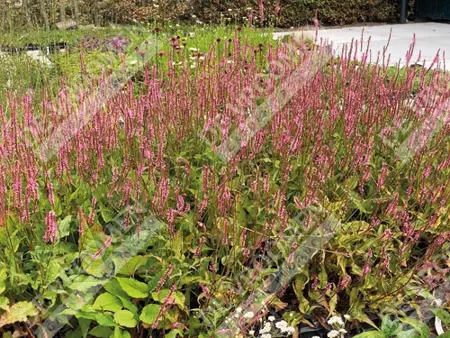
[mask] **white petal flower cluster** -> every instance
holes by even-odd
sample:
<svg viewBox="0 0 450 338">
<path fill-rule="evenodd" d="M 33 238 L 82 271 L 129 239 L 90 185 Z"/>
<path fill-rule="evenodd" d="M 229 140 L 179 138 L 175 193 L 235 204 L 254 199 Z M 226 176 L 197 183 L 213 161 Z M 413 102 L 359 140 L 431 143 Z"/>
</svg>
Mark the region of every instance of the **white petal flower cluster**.
<svg viewBox="0 0 450 338">
<path fill-rule="evenodd" d="M 286 321 L 282 320 L 282 321 L 276 323 L 275 326 L 283 333 L 287 333 L 291 334 L 295 332 L 295 328 L 292 327 L 288 325 Z"/>
<path fill-rule="evenodd" d="M 330 318 L 327 323 L 332 326 L 334 327 L 336 326 L 341 327 L 345 324 L 344 323 L 341 317 L 338 316 L 334 316 Z"/>
<path fill-rule="evenodd" d="M 327 337 L 332 338 L 340 337 L 340 332 L 336 330 L 334 330 L 330 331 L 327 335 Z"/>
</svg>

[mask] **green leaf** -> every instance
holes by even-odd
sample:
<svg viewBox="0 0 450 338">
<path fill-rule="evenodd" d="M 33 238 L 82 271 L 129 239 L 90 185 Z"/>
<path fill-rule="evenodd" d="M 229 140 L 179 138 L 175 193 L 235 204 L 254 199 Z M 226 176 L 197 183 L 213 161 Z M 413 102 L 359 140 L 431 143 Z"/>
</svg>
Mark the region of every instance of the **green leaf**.
<svg viewBox="0 0 450 338">
<path fill-rule="evenodd" d="M 0 296 L 6 289 L 6 283 L 5 283 L 7 276 L 7 270 L 3 268 L 3 269 L 0 270 Z"/>
<path fill-rule="evenodd" d="M 121 330 L 120 327 L 116 326 L 114 330 L 114 333 L 109 337 L 114 338 L 131 338 L 131 336 L 128 331 Z"/>
<path fill-rule="evenodd" d="M 437 338 L 450 338 L 450 331 L 445 333 L 444 333 L 438 336 Z"/>
<path fill-rule="evenodd" d="M 99 325 L 103 326 L 114 327 L 116 326 L 115 322 L 114 322 L 113 318 L 110 314 L 104 313 L 100 313 L 96 315 L 95 319 Z"/>
<path fill-rule="evenodd" d="M 64 336 L 66 338 L 81 338 L 82 336 L 81 330 L 82 329 L 78 328 L 75 330 L 71 330 L 67 332 Z"/>
<path fill-rule="evenodd" d="M 164 302 L 167 297 L 168 297 L 170 293 L 172 293 L 171 298 L 174 300 L 175 304 L 179 305 L 181 307 L 185 307 L 185 298 L 184 294 L 178 291 L 172 292 L 171 290 L 167 289 L 163 289 L 158 292 L 153 292 L 152 294 L 152 298 L 156 301 L 160 302 L 160 303 Z"/>
<path fill-rule="evenodd" d="M 176 338 L 178 335 L 182 337 L 183 335 L 181 331 L 177 329 L 173 330 L 171 330 L 167 335 L 166 333 L 165 338 Z"/>
<path fill-rule="evenodd" d="M 411 326 L 419 333 L 421 338 L 429 338 L 430 336 L 430 331 L 427 325 L 418 320 L 411 318 L 407 317 L 399 319 L 404 323 L 408 324 Z"/>
<path fill-rule="evenodd" d="M 137 324 L 137 320 L 135 318 L 133 313 L 127 310 L 119 310 L 121 311 L 117 311 L 114 315 L 114 319 L 119 325 L 130 328 L 134 328 Z"/>
<path fill-rule="evenodd" d="M 415 329 L 410 329 L 412 330 L 402 331 L 399 332 L 395 335 L 389 337 L 404 338 L 413 338 L 417 337 L 417 334 Z"/>
<path fill-rule="evenodd" d="M 450 325 L 450 313 L 443 309 L 432 309 L 431 311 L 441 320 L 444 325 Z"/>
<path fill-rule="evenodd" d="M 86 338 L 89 330 L 90 325 L 92 321 L 88 319 L 80 318 L 78 319 L 80 328 L 83 338 Z"/>
<path fill-rule="evenodd" d="M 146 284 L 131 278 L 126 278 L 116 277 L 116 278 L 123 290 L 124 291 L 131 297 L 136 298 L 146 298 L 148 295 L 149 290 L 148 289 L 148 285 Z"/>
<path fill-rule="evenodd" d="M 68 237 L 66 236 L 70 235 L 70 228 L 72 220 L 72 216 L 70 215 L 68 216 L 67 216 L 62 220 L 57 223 L 59 223 L 58 225 L 59 237 L 61 238 Z"/>
<path fill-rule="evenodd" d="M 352 337 L 354 338 L 389 338 L 385 336 L 383 332 L 377 331 L 366 331 L 368 332 L 364 332 L 355 336 Z"/>
<path fill-rule="evenodd" d="M 100 205 L 100 212 L 103 219 L 105 223 L 109 223 L 110 221 L 114 219 L 115 215 L 115 213 L 111 211 L 111 210 L 107 208 L 104 205 Z"/>
<path fill-rule="evenodd" d="M 52 283 L 57 279 L 61 272 L 61 265 L 58 261 L 54 260 L 53 260 L 45 267 L 44 274 L 45 278 L 44 283 L 45 286 L 50 284 Z"/>
<path fill-rule="evenodd" d="M 104 289 L 110 293 L 118 297 L 121 301 L 123 305 L 123 307 L 127 309 L 136 314 L 138 310 L 136 305 L 133 304 L 129 296 L 125 293 L 116 279 L 111 279 L 104 287 Z"/>
<path fill-rule="evenodd" d="M 123 275 L 130 276 L 134 275 L 139 268 L 147 263 L 148 259 L 148 257 L 142 256 L 134 256 L 134 257 L 122 259 L 115 257 L 113 260 L 117 270 L 119 267 L 118 274 Z"/>
<path fill-rule="evenodd" d="M 110 237 L 101 232 L 96 232 L 88 229 L 83 235 L 79 242 L 82 250 L 80 255 L 82 268 L 89 274 L 96 277 L 101 278 L 112 273 L 114 267 L 110 258 L 112 251 L 112 245 L 105 249 L 104 244 Z"/>
<path fill-rule="evenodd" d="M 93 320 L 97 320 L 97 314 L 99 313 L 94 312 L 80 311 L 76 311 L 68 309 L 67 309 L 60 313 L 63 314 L 69 314 L 73 313 L 74 314 L 76 318 L 80 319 L 80 318 L 84 319 Z"/>
<path fill-rule="evenodd" d="M 26 322 L 29 317 L 37 315 L 38 312 L 34 305 L 30 302 L 22 301 L 24 302 L 19 302 L 11 306 L 8 310 L 8 312 L 4 313 L 0 318 L 0 327 L 17 322 Z"/>
<path fill-rule="evenodd" d="M 7 310 L 9 309 L 9 299 L 5 297 L 1 296 L 0 297 L 0 309 Z"/>
<path fill-rule="evenodd" d="M 88 333 L 92 336 L 100 338 L 106 338 L 110 337 L 113 332 L 113 331 L 110 327 L 102 326 L 97 326 Z"/>
<path fill-rule="evenodd" d="M 119 310 L 123 307 L 121 300 L 117 297 L 110 293 L 104 293 L 100 295 L 99 295 L 95 301 L 93 305 L 93 309 L 99 309 L 104 311 L 108 311 L 115 312 Z"/>
<path fill-rule="evenodd" d="M 153 325 L 161 309 L 161 306 L 156 304 L 151 304 L 146 306 L 145 306 L 142 310 L 141 314 L 139 318 L 142 322 L 148 325 Z"/>
<path fill-rule="evenodd" d="M 76 278 L 73 282 L 69 282 L 68 284 L 68 288 L 72 290 L 77 291 L 84 292 L 95 286 L 104 284 L 106 282 L 103 280 L 101 280 L 91 276 L 86 276 L 82 275 L 80 276 L 76 276 Z"/>
</svg>

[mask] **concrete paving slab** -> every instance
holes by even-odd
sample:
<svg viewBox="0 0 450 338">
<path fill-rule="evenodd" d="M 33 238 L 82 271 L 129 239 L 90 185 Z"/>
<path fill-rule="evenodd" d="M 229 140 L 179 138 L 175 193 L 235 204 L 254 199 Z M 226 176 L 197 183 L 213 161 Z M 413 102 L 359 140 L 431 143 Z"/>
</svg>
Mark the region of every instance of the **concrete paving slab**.
<svg viewBox="0 0 450 338">
<path fill-rule="evenodd" d="M 318 34 L 318 38 L 333 44 L 334 53 L 339 56 L 344 45 L 350 46 L 352 40 L 361 43 L 361 36 L 363 33 L 363 43 L 362 50 L 365 52 L 369 36 L 371 37 L 369 48 L 372 56 L 372 60 L 376 60 L 377 53 L 382 53 L 389 40 L 389 35 L 391 37 L 387 52 L 390 56 L 390 65 L 398 64 L 405 65 L 406 61 L 406 54 L 413 40 L 415 33 L 416 42 L 412 59 L 414 64 L 417 59 L 420 51 L 420 64 L 430 65 L 438 52 L 440 50 L 440 65 L 435 65 L 442 68 L 444 59 L 446 64 L 446 69 L 450 69 L 450 24 L 438 23 L 433 23 L 415 23 L 391 25 L 383 25 L 359 27 L 354 27 L 323 29 L 319 30 Z M 292 34 L 299 34 L 299 32 L 281 32 L 275 34 L 275 38 Z M 361 59 L 363 53 L 359 52 L 357 57 Z"/>
</svg>

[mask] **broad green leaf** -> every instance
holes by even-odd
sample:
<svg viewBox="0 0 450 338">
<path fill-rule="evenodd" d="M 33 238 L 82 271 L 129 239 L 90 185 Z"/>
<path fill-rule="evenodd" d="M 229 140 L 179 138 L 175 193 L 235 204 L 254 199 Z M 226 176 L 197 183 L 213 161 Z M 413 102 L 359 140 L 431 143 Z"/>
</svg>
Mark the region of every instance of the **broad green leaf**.
<svg viewBox="0 0 450 338">
<path fill-rule="evenodd" d="M 148 325 L 153 325 L 161 309 L 161 306 L 156 304 L 149 304 L 143 308 L 141 314 L 139 318 L 142 322 Z"/>
<path fill-rule="evenodd" d="M 110 293 L 104 293 L 100 295 L 99 295 L 95 301 L 93 305 L 93 309 L 99 309 L 104 311 L 108 311 L 115 312 L 121 309 L 122 309 L 122 304 L 121 300 L 117 297 Z"/>
<path fill-rule="evenodd" d="M 388 337 L 405 338 L 413 338 L 417 337 L 417 333 L 415 329 L 410 329 L 412 330 L 402 331 L 399 332 L 395 335 L 394 335 Z"/>
<path fill-rule="evenodd" d="M 95 232 L 89 228 L 79 240 L 82 251 L 80 257 L 82 257 L 81 262 L 82 268 L 89 274 L 96 277 L 101 278 L 112 273 L 114 267 L 110 258 L 112 251 L 112 247 L 110 246 L 106 248 L 104 246 L 109 237 L 102 232 Z"/>
<path fill-rule="evenodd" d="M 67 332 L 64 336 L 66 338 L 82 338 L 82 335 L 80 327 L 75 330 L 71 330 Z"/>
<path fill-rule="evenodd" d="M 61 271 L 61 266 L 59 262 L 55 260 L 52 260 L 45 268 L 43 272 L 45 277 L 44 284 L 44 285 L 48 285 L 52 283 L 56 280 L 59 275 Z"/>
<path fill-rule="evenodd" d="M 109 209 L 104 206 L 105 205 L 100 205 L 100 212 L 103 219 L 105 223 L 109 223 L 110 221 L 114 219 L 115 215 L 115 213 Z"/>
<path fill-rule="evenodd" d="M 88 319 L 81 318 L 77 321 L 79 321 L 79 324 L 80 328 L 83 338 L 86 338 L 89 330 L 90 325 L 92 321 Z"/>
<path fill-rule="evenodd" d="M 130 276 L 134 275 L 139 268 L 144 265 L 145 265 L 148 260 L 148 257 L 142 256 L 136 256 L 129 258 L 124 258 L 126 259 L 115 257 L 113 260 L 115 264 L 117 272 L 119 270 L 118 274 L 123 275 Z"/>
<path fill-rule="evenodd" d="M 70 235 L 70 228 L 72 220 L 72 216 L 70 215 L 68 216 L 67 216 L 62 220 L 57 223 L 59 223 L 58 225 L 59 237 L 61 238 L 68 237 L 66 236 Z"/>
<path fill-rule="evenodd" d="M 173 302 L 181 307 L 185 307 L 185 298 L 184 294 L 178 291 L 172 292 L 172 291 L 168 289 L 164 289 L 157 292 L 153 292 L 152 294 L 152 298 L 156 301 L 163 303 L 167 297 L 172 293 L 171 298 L 175 301 Z"/>
<path fill-rule="evenodd" d="M 22 301 L 24 302 L 19 302 L 11 306 L 8 311 L 3 314 L 0 318 L 0 327 L 17 322 L 26 322 L 29 317 L 37 315 L 38 312 L 34 305 L 30 302 Z"/>
<path fill-rule="evenodd" d="M 97 320 L 97 314 L 99 314 L 95 312 L 81 311 L 77 311 L 71 310 L 75 312 L 74 314 L 76 318 L 81 319 L 93 320 Z M 68 309 L 67 309 L 62 312 L 64 314 L 70 314 L 70 311 L 65 312 L 66 310 L 70 310 Z"/>
<path fill-rule="evenodd" d="M 168 334 L 165 335 L 165 338 L 175 338 L 179 335 L 181 338 L 183 335 L 183 334 L 180 330 L 176 329 L 175 330 L 171 330 Z"/>
<path fill-rule="evenodd" d="M 100 338 L 106 338 L 110 337 L 113 332 L 113 331 L 110 327 L 102 326 L 97 326 L 88 333 L 92 336 Z"/>
<path fill-rule="evenodd" d="M 1 296 L 0 297 L 0 309 L 7 310 L 9 309 L 9 302 L 8 298 Z"/>
<path fill-rule="evenodd" d="M 402 322 L 408 324 L 414 328 L 419 334 L 421 338 L 429 338 L 430 336 L 430 331 L 427 325 L 416 319 L 406 317 L 400 319 Z"/>
<path fill-rule="evenodd" d="M 432 309 L 431 311 L 441 320 L 444 325 L 450 325 L 450 313 L 443 309 Z"/>
<path fill-rule="evenodd" d="M 136 326 L 137 325 L 137 321 L 135 318 L 133 313 L 127 310 L 118 310 L 114 315 L 114 320 L 120 325 L 125 327 L 132 328 Z"/>
<path fill-rule="evenodd" d="M 113 333 L 110 337 L 113 338 L 131 338 L 131 336 L 129 332 L 127 331 L 121 330 L 119 326 L 116 326 Z"/>
<path fill-rule="evenodd" d="M 7 276 L 7 271 L 4 267 L 3 269 L 0 269 L 0 296 L 6 289 L 6 283 L 5 283 Z"/>
<path fill-rule="evenodd" d="M 112 279 L 104 286 L 105 290 L 114 295 L 120 299 L 123 305 L 123 307 L 127 309 L 136 314 L 138 310 L 136 305 L 132 303 L 132 302 L 129 296 L 124 292 L 119 283 L 116 279 Z"/>
<path fill-rule="evenodd" d="M 445 333 L 444 333 L 438 336 L 437 338 L 450 338 L 450 331 Z"/>
<path fill-rule="evenodd" d="M 117 326 L 116 325 L 113 319 L 112 315 L 105 313 L 100 313 L 96 315 L 95 319 L 99 325 L 104 326 L 113 327 Z"/>
<path fill-rule="evenodd" d="M 149 290 L 148 289 L 148 285 L 146 284 L 131 278 L 126 278 L 116 277 L 116 278 L 123 290 L 124 291 L 131 297 L 136 298 L 146 298 L 148 295 Z"/>
<path fill-rule="evenodd" d="M 68 288 L 75 291 L 85 292 L 91 288 L 100 285 L 102 285 L 106 282 L 103 280 L 101 280 L 91 276 L 86 276 L 83 275 L 79 276 L 75 276 L 77 277 L 73 281 L 68 283 Z"/>
</svg>

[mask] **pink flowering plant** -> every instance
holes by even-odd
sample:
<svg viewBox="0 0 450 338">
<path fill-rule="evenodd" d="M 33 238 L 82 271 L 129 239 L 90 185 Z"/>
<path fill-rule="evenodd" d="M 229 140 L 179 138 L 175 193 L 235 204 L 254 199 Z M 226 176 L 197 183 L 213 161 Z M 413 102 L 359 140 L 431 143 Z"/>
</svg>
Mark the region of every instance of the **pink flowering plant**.
<svg viewBox="0 0 450 338">
<path fill-rule="evenodd" d="M 74 97 L 69 82 L 63 82 L 56 96 L 44 90 L 40 95 L 8 93 L 6 104 L 0 106 L 0 330 L 3 334 L 22 333 L 29 336 L 108 337 L 208 337 L 223 332 L 228 322 L 237 320 L 235 337 L 297 337 L 303 327 L 322 327 L 342 337 L 360 333 L 364 324 L 377 327 L 377 315 L 402 305 L 411 308 L 449 278 L 450 120 L 448 116 L 448 73 L 420 68 L 394 69 L 405 74 L 394 81 L 388 66 L 353 60 L 354 50 L 346 48 L 340 58 L 331 58 L 325 46 L 310 47 L 294 40 L 276 42 L 261 37 L 258 42 L 246 40 L 245 31 L 237 29 L 215 38 L 207 48 L 189 46 L 184 37 L 169 36 L 160 28 L 151 32 L 159 41 L 155 54 L 146 58 L 136 49 L 137 59 L 120 58 L 125 39 L 110 42 L 120 45 L 117 62 L 127 69 L 119 90 L 111 84 L 111 69 L 91 77 L 85 71 L 82 84 Z M 332 215 L 336 222 L 331 235 L 323 234 L 325 220 Z M 439 307 L 444 311 L 450 299 L 444 291 Z M 342 324 L 334 316 L 337 312 L 350 315 Z M 412 105 L 408 101 L 415 90 L 418 98 Z M 261 295 L 265 305 L 253 308 Z M 258 10 L 261 17 L 265 9 L 262 0 Z M 315 235 L 320 243 L 308 242 Z"/>
</svg>

